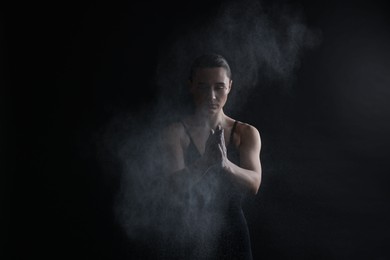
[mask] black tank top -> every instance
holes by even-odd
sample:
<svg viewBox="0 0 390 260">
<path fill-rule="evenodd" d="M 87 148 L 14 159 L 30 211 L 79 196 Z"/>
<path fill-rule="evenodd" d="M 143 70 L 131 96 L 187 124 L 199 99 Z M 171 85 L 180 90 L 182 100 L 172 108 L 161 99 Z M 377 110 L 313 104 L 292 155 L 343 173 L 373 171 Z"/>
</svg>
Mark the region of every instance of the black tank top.
<svg viewBox="0 0 390 260">
<path fill-rule="evenodd" d="M 181 255 L 182 259 L 252 259 L 250 240 L 249 233 L 244 215 L 241 206 L 241 202 L 243 198 L 243 193 L 229 177 L 226 172 L 214 169 L 204 175 L 199 183 L 190 190 L 184 199 L 185 203 L 184 210 L 182 214 L 183 223 L 179 233 L 183 236 L 180 240 L 184 243 L 177 250 L 181 251 Z M 190 139 L 190 144 L 184 152 L 184 158 L 187 166 L 202 156 L 195 145 L 188 129 L 184 122 L 181 122 L 186 132 Z M 238 149 L 234 146 L 234 133 L 237 125 L 237 121 L 235 121 L 231 131 L 227 148 L 227 155 L 230 161 L 238 165 L 240 161 Z"/>
</svg>

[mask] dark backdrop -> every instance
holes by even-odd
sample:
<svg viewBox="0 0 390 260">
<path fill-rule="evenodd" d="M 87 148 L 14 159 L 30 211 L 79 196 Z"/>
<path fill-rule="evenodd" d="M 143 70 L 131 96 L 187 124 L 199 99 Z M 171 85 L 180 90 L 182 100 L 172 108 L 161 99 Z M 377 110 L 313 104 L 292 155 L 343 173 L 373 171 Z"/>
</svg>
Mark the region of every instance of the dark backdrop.
<svg viewBox="0 0 390 260">
<path fill-rule="evenodd" d="M 114 197 L 120 185 L 114 162 L 108 169 L 101 166 L 105 156 L 97 156 L 96 135 L 119 113 L 132 113 L 140 120 L 156 102 L 158 90 L 153 81 L 160 50 L 175 34 L 179 25 L 201 20 L 214 12 L 221 2 L 200 1 L 172 3 L 160 1 L 138 3 L 109 1 L 103 2 L 85 1 L 9 3 L 1 5 L 0 44 L 2 95 L 1 135 L 2 171 L 2 233 L 5 240 L 5 252 L 11 253 L 10 259 L 29 259 L 34 256 L 45 259 L 130 259 L 140 253 L 133 244 L 128 244 L 124 233 L 115 221 L 113 213 Z M 259 192 L 246 206 L 255 259 L 388 259 L 390 255 L 386 247 L 390 241 L 388 176 L 390 96 L 390 22 L 385 1 L 303 1 L 283 1 L 303 8 L 306 24 L 323 32 L 321 44 L 315 49 L 305 52 L 290 91 L 275 87 L 260 88 L 248 99 L 238 117 L 256 126 L 260 131 L 262 138 L 263 183 Z"/>
</svg>

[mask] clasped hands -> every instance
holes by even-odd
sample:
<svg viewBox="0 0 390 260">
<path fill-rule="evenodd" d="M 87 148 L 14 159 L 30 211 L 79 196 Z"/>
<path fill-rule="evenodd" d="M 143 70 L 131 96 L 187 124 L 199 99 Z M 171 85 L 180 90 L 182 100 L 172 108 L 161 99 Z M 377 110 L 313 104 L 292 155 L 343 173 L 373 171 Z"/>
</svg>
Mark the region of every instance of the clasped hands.
<svg viewBox="0 0 390 260">
<path fill-rule="evenodd" d="M 206 163 L 209 167 L 214 166 L 221 167 L 219 168 L 226 169 L 227 167 L 228 160 L 227 156 L 227 152 L 224 135 L 224 130 L 219 124 L 216 129 L 217 130 L 211 130 L 210 134 L 206 142 L 205 152 L 204 153 L 203 158 L 206 162 Z"/>
</svg>

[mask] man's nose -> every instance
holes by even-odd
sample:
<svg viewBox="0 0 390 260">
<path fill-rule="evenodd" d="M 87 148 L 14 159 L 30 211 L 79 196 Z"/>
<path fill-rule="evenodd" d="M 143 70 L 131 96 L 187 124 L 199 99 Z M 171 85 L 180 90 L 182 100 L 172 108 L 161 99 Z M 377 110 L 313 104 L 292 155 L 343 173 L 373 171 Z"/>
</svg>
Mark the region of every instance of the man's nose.
<svg viewBox="0 0 390 260">
<path fill-rule="evenodd" d="M 215 100 L 216 98 L 216 94 L 214 89 L 212 88 L 210 88 L 208 95 L 211 100 Z"/>
</svg>

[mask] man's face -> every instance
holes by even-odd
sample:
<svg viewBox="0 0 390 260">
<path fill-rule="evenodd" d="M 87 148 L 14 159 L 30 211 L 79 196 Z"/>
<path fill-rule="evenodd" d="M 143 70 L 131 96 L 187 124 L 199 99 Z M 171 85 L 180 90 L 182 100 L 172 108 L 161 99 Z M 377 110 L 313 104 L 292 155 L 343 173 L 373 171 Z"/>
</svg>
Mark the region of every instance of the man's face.
<svg viewBox="0 0 390 260">
<path fill-rule="evenodd" d="M 196 70 L 190 83 L 190 90 L 194 98 L 195 104 L 198 110 L 209 113 L 213 114 L 218 112 L 222 109 L 225 104 L 227 100 L 228 94 L 230 91 L 232 82 L 229 78 L 226 73 L 226 69 L 222 67 L 216 67 L 214 68 L 200 68 Z"/>
</svg>

